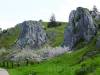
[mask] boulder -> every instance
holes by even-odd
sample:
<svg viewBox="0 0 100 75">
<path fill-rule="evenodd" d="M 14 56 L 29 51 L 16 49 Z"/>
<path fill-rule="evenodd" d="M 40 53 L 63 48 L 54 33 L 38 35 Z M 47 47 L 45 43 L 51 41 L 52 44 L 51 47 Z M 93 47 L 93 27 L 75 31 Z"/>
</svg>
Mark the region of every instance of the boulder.
<svg viewBox="0 0 100 75">
<path fill-rule="evenodd" d="M 17 41 L 16 42 L 16 47 L 19 49 L 34 49 L 39 48 L 44 44 L 47 42 L 47 38 L 46 33 L 42 27 L 42 23 L 37 21 L 24 21 L 24 22 L 19 24 L 21 28 L 21 32 L 19 37 Z"/>
<path fill-rule="evenodd" d="M 70 48 L 70 49 L 74 48 L 74 47 L 77 43 L 78 42 L 81 40 L 85 41 L 86 42 L 92 41 L 90 40 L 95 36 L 97 31 L 95 22 L 94 22 L 92 17 L 88 9 L 80 7 L 79 7 L 75 10 L 71 11 L 69 18 L 69 22 L 67 28 L 65 28 L 64 37 L 64 41 L 63 46 L 66 46 Z"/>
</svg>

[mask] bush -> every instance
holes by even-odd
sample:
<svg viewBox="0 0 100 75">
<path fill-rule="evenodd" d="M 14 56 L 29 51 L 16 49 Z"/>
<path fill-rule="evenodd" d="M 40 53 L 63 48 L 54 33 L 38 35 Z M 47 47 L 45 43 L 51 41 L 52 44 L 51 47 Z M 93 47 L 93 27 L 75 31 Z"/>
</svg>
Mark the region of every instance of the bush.
<svg viewBox="0 0 100 75">
<path fill-rule="evenodd" d="M 76 75 L 85 75 L 89 73 L 94 71 L 96 66 L 98 65 L 93 65 L 91 64 L 88 66 L 84 64 L 80 66 L 82 67 L 80 69 L 76 71 Z"/>
<path fill-rule="evenodd" d="M 48 27 L 56 27 L 57 25 L 58 24 L 54 21 L 50 22 L 48 22 Z"/>
</svg>

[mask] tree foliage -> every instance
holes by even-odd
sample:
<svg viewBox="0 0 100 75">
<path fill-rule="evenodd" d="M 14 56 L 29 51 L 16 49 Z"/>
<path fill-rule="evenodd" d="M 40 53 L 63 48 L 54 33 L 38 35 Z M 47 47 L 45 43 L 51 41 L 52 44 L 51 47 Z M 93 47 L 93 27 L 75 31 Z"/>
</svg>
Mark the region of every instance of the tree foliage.
<svg viewBox="0 0 100 75">
<path fill-rule="evenodd" d="M 50 22 L 48 23 L 48 27 L 56 27 L 57 25 L 56 19 L 54 14 L 52 14 L 52 16 L 50 18 Z"/>
</svg>

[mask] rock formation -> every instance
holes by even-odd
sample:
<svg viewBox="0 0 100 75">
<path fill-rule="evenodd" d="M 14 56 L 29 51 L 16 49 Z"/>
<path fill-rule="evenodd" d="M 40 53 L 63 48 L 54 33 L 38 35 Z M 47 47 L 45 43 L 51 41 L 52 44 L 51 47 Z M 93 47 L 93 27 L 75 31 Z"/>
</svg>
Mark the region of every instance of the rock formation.
<svg viewBox="0 0 100 75">
<path fill-rule="evenodd" d="M 21 28 L 21 32 L 19 37 L 16 43 L 16 47 L 19 49 L 34 49 L 39 48 L 44 44 L 46 43 L 47 39 L 47 37 L 45 31 L 43 30 L 41 22 L 33 21 L 24 21 L 23 23 L 19 24 Z"/>
<path fill-rule="evenodd" d="M 97 39 L 96 44 L 96 48 L 100 49 L 100 35 Z"/>
<path fill-rule="evenodd" d="M 86 41 L 84 42 L 89 42 L 96 34 L 96 25 L 93 20 L 91 15 L 88 9 L 80 7 L 76 8 L 78 9 L 72 11 L 70 14 L 69 19 L 69 23 L 66 29 L 65 28 L 64 37 L 64 41 L 63 46 L 66 46 L 70 48 L 71 50 L 75 45 L 75 44 L 81 40 Z"/>
</svg>

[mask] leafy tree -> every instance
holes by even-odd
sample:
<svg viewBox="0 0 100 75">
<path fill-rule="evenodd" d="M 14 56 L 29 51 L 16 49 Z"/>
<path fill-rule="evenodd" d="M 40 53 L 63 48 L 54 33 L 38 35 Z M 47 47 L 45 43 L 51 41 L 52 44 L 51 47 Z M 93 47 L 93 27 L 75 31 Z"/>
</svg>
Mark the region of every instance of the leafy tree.
<svg viewBox="0 0 100 75">
<path fill-rule="evenodd" d="M 50 19 L 51 22 L 55 22 L 56 21 L 55 17 L 55 13 L 54 15 L 53 13 Z"/>
<path fill-rule="evenodd" d="M 2 33 L 2 28 L 0 28 L 0 37 Z"/>
<path fill-rule="evenodd" d="M 0 34 L 2 32 L 2 28 L 0 28 Z"/>
<path fill-rule="evenodd" d="M 41 20 L 40 18 L 39 22 L 43 22 L 42 18 Z"/>
<path fill-rule="evenodd" d="M 94 4 L 93 9 L 93 11 L 98 12 L 98 10 L 96 6 Z"/>
<path fill-rule="evenodd" d="M 57 25 L 56 19 L 54 14 L 52 14 L 52 16 L 50 18 L 50 22 L 48 23 L 48 27 L 56 27 Z"/>
</svg>

